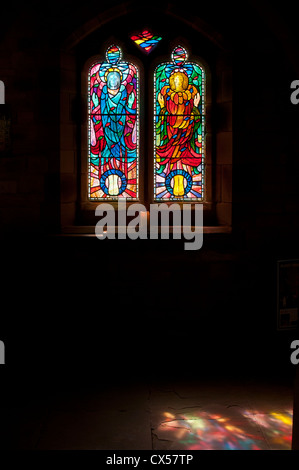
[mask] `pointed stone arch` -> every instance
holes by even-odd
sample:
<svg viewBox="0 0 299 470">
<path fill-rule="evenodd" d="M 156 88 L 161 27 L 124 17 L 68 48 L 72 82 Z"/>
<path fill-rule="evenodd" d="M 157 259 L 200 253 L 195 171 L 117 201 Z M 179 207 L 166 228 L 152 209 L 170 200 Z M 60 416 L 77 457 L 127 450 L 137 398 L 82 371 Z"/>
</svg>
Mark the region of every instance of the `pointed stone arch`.
<svg viewBox="0 0 299 470">
<path fill-rule="evenodd" d="M 86 127 L 86 118 L 84 108 L 84 94 L 78 88 L 77 79 L 83 71 L 78 69 L 75 52 L 77 47 L 84 43 L 86 38 L 117 19 L 124 18 L 141 8 L 136 2 L 130 1 L 108 9 L 87 20 L 62 42 L 60 59 L 61 73 L 60 106 L 60 194 L 61 226 L 66 228 L 75 225 L 86 224 L 86 217 L 81 218 L 82 210 L 88 209 L 92 220 L 94 216 L 94 209 L 85 201 L 87 192 L 84 188 L 87 178 L 79 169 L 81 160 L 87 152 L 87 146 L 85 141 Z M 207 200 L 204 207 L 206 211 L 208 224 L 231 228 L 232 218 L 232 79 L 231 50 L 229 42 L 217 31 L 210 25 L 200 18 L 181 11 L 176 5 L 170 3 L 164 6 L 158 7 L 154 5 L 148 7 L 159 11 L 159 15 L 163 15 L 168 23 L 174 20 L 182 23 L 185 27 L 190 28 L 217 51 L 217 59 L 212 79 L 213 85 L 213 103 L 207 107 L 207 118 L 209 122 L 207 129 L 207 145 L 209 156 L 206 161 Z M 81 112 L 82 124 L 79 129 L 72 116 L 75 110 Z M 211 114 L 217 114 L 221 118 L 213 119 L 216 124 L 212 129 Z"/>
</svg>

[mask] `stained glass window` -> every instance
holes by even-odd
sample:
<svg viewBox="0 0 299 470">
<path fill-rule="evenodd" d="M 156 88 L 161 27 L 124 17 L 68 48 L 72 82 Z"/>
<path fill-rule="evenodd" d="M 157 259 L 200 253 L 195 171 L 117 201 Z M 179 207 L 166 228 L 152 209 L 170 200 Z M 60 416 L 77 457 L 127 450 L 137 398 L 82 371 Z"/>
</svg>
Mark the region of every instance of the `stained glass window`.
<svg viewBox="0 0 299 470">
<path fill-rule="evenodd" d="M 205 71 L 198 63 L 188 62 L 187 51 L 183 47 L 179 46 L 172 51 L 172 61 L 161 64 L 155 69 L 154 86 L 154 127 L 155 131 L 154 142 L 155 153 L 154 170 L 154 194 L 155 200 L 162 200 L 202 201 L 204 197 L 204 158 L 205 90 Z"/>
<path fill-rule="evenodd" d="M 88 195 L 90 200 L 116 200 L 120 198 L 138 199 L 138 151 L 139 137 L 138 70 L 135 65 L 121 59 L 121 49 L 117 46 L 113 45 L 108 48 L 105 61 L 95 63 L 90 67 L 88 80 L 89 112 L 89 174 Z"/>
<path fill-rule="evenodd" d="M 146 53 L 150 53 L 157 45 L 162 38 L 161 36 L 155 35 L 149 31 L 145 30 L 140 33 L 131 36 L 131 39 Z"/>
</svg>

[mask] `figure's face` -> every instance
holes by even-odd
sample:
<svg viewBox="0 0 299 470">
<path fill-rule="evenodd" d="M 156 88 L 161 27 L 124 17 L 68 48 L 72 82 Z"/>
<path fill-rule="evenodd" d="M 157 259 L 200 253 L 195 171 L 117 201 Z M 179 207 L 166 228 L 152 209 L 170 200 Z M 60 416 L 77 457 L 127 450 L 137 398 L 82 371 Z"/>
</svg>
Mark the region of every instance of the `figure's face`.
<svg viewBox="0 0 299 470">
<path fill-rule="evenodd" d="M 176 92 L 180 92 L 185 90 L 187 88 L 188 84 L 188 79 L 185 74 L 184 74 L 180 72 L 176 72 L 172 74 L 170 78 L 170 85 L 172 90 Z"/>
<path fill-rule="evenodd" d="M 114 90 L 118 89 L 120 86 L 120 75 L 118 72 L 114 71 L 112 72 L 110 72 L 107 77 L 107 85 L 109 89 Z"/>
<path fill-rule="evenodd" d="M 174 82 L 176 90 L 178 90 L 182 89 L 182 86 L 183 82 L 182 77 L 181 77 L 178 75 L 177 74 L 174 78 Z"/>
</svg>

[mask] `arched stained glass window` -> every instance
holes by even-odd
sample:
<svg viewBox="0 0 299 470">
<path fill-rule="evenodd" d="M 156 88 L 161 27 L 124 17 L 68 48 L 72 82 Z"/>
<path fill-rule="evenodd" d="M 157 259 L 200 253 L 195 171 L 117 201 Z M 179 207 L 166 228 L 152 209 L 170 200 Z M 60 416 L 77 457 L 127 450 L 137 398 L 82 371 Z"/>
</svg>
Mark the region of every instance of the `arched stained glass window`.
<svg viewBox="0 0 299 470">
<path fill-rule="evenodd" d="M 155 87 L 154 94 L 154 127 L 155 131 L 154 142 L 154 194 L 155 200 L 165 201 L 170 200 L 195 201 L 203 201 L 204 197 L 204 129 L 205 107 L 205 74 L 203 69 L 199 64 L 187 61 L 187 52 L 183 47 L 177 46 L 172 53 L 172 61 L 159 65 L 155 71 L 154 83 Z"/>
<path fill-rule="evenodd" d="M 122 198 L 134 200 L 138 199 L 138 163 L 139 127 L 139 109 L 138 96 L 139 92 L 138 71 L 135 65 L 121 60 L 121 49 L 117 46 L 113 45 L 108 48 L 105 61 L 96 63 L 90 67 L 88 79 L 89 139 L 89 169 L 88 192 L 89 200 L 95 201 L 100 200 L 115 200 Z"/>
</svg>

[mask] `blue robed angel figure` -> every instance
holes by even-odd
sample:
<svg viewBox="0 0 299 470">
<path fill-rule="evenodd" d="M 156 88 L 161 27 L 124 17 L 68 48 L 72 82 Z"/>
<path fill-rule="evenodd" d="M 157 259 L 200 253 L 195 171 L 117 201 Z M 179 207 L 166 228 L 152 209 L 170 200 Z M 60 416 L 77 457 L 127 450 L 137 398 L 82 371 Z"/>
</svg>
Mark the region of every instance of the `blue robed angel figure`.
<svg viewBox="0 0 299 470">
<path fill-rule="evenodd" d="M 92 109 L 93 138 L 90 145 L 93 158 L 93 163 L 99 166 L 99 180 L 102 174 L 107 175 L 107 181 L 101 180 L 107 189 L 107 195 L 116 196 L 125 189 L 125 182 L 127 178 L 128 166 L 137 158 L 137 124 L 136 120 L 137 102 L 137 76 L 136 69 L 130 64 L 123 62 L 118 63 L 107 55 L 108 61 L 101 64 L 96 75 L 97 80 L 93 82 L 91 99 Z"/>
</svg>

